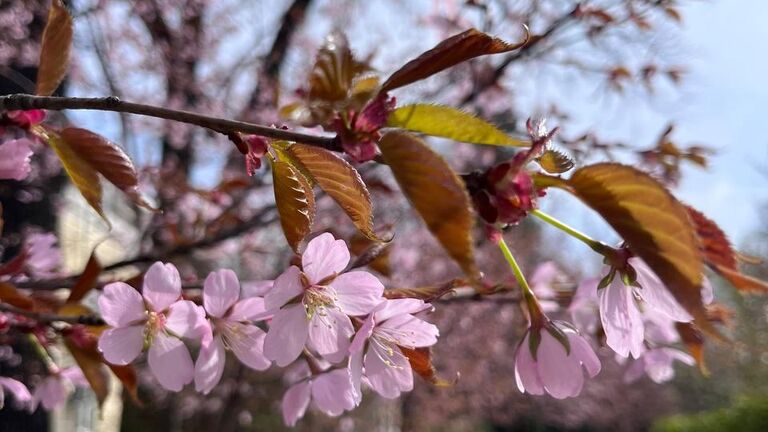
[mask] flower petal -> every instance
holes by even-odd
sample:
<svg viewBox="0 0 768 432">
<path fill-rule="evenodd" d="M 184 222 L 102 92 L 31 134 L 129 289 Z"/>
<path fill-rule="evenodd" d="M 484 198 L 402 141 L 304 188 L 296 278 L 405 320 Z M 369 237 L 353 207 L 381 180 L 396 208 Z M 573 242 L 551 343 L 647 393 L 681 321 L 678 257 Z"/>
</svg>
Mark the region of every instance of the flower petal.
<svg viewBox="0 0 768 432">
<path fill-rule="evenodd" d="M 102 317 L 109 326 L 116 327 L 123 327 L 140 322 L 146 319 L 144 302 L 141 295 L 132 287 L 122 282 L 109 283 L 104 287 L 103 292 L 98 299 L 99 309 Z"/>
<path fill-rule="evenodd" d="M 205 309 L 210 316 L 219 318 L 223 317 L 239 298 L 240 294 L 240 284 L 235 272 L 229 269 L 222 269 L 210 273 L 205 280 L 203 290 L 203 302 Z"/>
<path fill-rule="evenodd" d="M 544 392 L 544 387 L 539 377 L 537 367 L 530 350 L 529 340 L 530 334 L 528 331 L 518 347 L 515 356 L 515 375 L 517 387 L 521 393 L 527 392 L 534 395 L 542 395 Z"/>
<path fill-rule="evenodd" d="M 160 312 L 166 309 L 173 303 L 181 297 L 181 283 L 180 276 L 176 268 L 172 263 L 164 264 L 158 261 L 153 264 L 147 271 L 144 277 L 143 292 L 144 297 L 155 312 Z"/>
<path fill-rule="evenodd" d="M 365 315 L 372 311 L 382 300 L 384 288 L 383 284 L 372 274 L 362 271 L 353 271 L 339 275 L 329 284 L 336 290 L 338 298 L 336 303 L 347 315 L 358 316 Z"/>
<path fill-rule="evenodd" d="M 195 363 L 194 380 L 196 391 L 207 395 L 220 381 L 223 374 L 225 363 L 225 349 L 220 335 L 216 335 L 210 343 L 202 347 Z"/>
<path fill-rule="evenodd" d="M 541 332 L 541 340 L 537 354 L 537 367 L 541 381 L 544 385 L 545 390 L 554 398 L 559 399 L 575 396 L 580 393 L 584 380 L 579 362 L 575 357 L 567 355 L 565 347 L 547 331 L 545 330 Z"/>
<path fill-rule="evenodd" d="M 228 345 L 235 355 L 242 363 L 251 368 L 257 370 L 266 370 L 272 364 L 264 355 L 264 346 L 265 332 L 254 325 L 235 322 L 229 322 L 225 330 L 225 335 Z"/>
<path fill-rule="evenodd" d="M 241 298 L 258 297 L 263 297 L 273 288 L 274 280 L 260 280 L 258 281 L 249 281 L 241 283 Z"/>
<path fill-rule="evenodd" d="M 371 336 L 373 332 L 375 325 L 374 317 L 371 315 L 365 320 L 360 328 L 355 335 L 351 344 L 349 348 L 350 353 L 357 353 L 362 352 L 365 343 Z"/>
<path fill-rule="evenodd" d="M 241 300 L 235 303 L 227 317 L 228 321 L 260 321 L 268 319 L 272 317 L 274 311 L 267 311 L 265 305 L 265 300 L 260 297 L 249 297 Z"/>
<path fill-rule="evenodd" d="M 643 353 L 644 327 L 642 317 L 634 301 L 631 288 L 624 285 L 617 276 L 610 284 L 599 292 L 599 305 L 601 322 L 605 332 L 607 345 L 622 357 L 626 357 L 631 353 L 633 357 L 637 358 Z"/>
<path fill-rule="evenodd" d="M 336 240 L 331 233 L 323 233 L 310 241 L 302 257 L 302 268 L 310 283 L 315 284 L 327 277 L 344 270 L 349 262 L 350 256 L 348 248 L 343 240 Z"/>
<path fill-rule="evenodd" d="M 356 397 L 348 370 L 346 368 L 334 370 L 330 372 L 322 374 L 313 380 L 311 387 L 312 397 L 317 408 L 326 414 L 332 416 L 337 416 L 341 414 L 346 410 L 352 410 L 356 405 Z"/>
<path fill-rule="evenodd" d="M 406 298 L 401 299 L 383 300 L 380 304 L 375 307 L 374 312 L 376 322 L 380 323 L 394 316 L 404 314 L 415 314 L 434 308 L 431 304 L 425 303 L 422 299 Z"/>
<path fill-rule="evenodd" d="M 311 390 L 310 383 L 306 381 L 294 385 L 287 390 L 282 400 L 282 411 L 285 424 L 290 427 L 295 426 L 298 420 L 303 417 L 309 404 L 311 396 Z"/>
<path fill-rule="evenodd" d="M 410 348 L 425 347 L 434 345 L 437 341 L 439 334 L 438 328 L 433 324 L 428 323 L 410 314 L 402 314 L 391 318 L 379 325 L 380 331 L 384 332 L 397 342 L 398 345 Z"/>
<path fill-rule="evenodd" d="M 203 335 L 203 329 L 207 322 L 205 318 L 205 312 L 203 308 L 188 300 L 180 300 L 170 305 L 166 318 L 165 327 L 179 337 L 194 338 L 201 338 Z"/>
<path fill-rule="evenodd" d="M 267 358 L 276 362 L 277 366 L 284 367 L 294 361 L 299 356 L 303 349 L 308 337 L 308 322 L 305 309 L 301 303 L 284 308 L 277 312 L 270 323 L 270 327 L 264 341 L 264 353 Z"/>
<path fill-rule="evenodd" d="M 633 265 L 637 273 L 637 281 L 642 288 L 638 290 L 639 296 L 646 302 L 648 306 L 668 316 L 675 321 L 686 322 L 690 322 L 692 319 L 691 315 L 675 300 L 671 293 L 653 271 L 639 258 L 630 258 L 629 262 Z"/>
<path fill-rule="evenodd" d="M 103 355 L 105 360 L 110 363 L 116 365 L 126 365 L 132 362 L 142 351 L 144 342 L 144 326 L 138 325 L 136 326 L 120 327 L 109 329 L 103 332 L 99 338 L 98 343 L 98 349 Z"/>
<path fill-rule="evenodd" d="M 362 391 L 361 387 L 363 371 L 363 361 L 364 351 L 361 349 L 356 351 L 351 351 L 348 364 L 348 368 L 354 392 L 355 392 L 355 402 L 358 406 L 362 399 Z"/>
<path fill-rule="evenodd" d="M 575 357 L 586 369 L 590 377 L 594 377 L 601 371 L 601 363 L 588 341 L 580 335 L 574 332 L 566 332 L 569 341 L 571 352 L 571 357 Z"/>
<path fill-rule="evenodd" d="M 327 308 L 323 311 L 317 311 L 313 316 L 309 324 L 309 346 L 329 361 L 333 363 L 340 361 L 347 355 L 350 343 L 349 339 L 354 333 L 354 328 L 348 316 L 337 309 L 333 308 Z"/>
<path fill-rule="evenodd" d="M 192 359 L 188 350 L 181 340 L 161 332 L 156 334 L 149 350 L 148 361 L 150 369 L 155 377 L 162 386 L 168 390 L 176 392 L 180 391 L 184 386 L 192 381 L 194 376 L 194 367 Z"/>
<path fill-rule="evenodd" d="M 389 364 L 385 364 L 380 356 L 373 351 L 369 349 L 365 358 L 366 376 L 371 387 L 375 392 L 384 397 L 390 399 L 398 397 L 403 392 L 411 391 L 413 388 L 413 373 L 409 362 L 399 349 L 395 347 L 391 356 L 388 357 Z"/>
<path fill-rule="evenodd" d="M 32 396 L 27 387 L 21 382 L 11 378 L 5 377 L 0 377 L 0 409 L 3 405 L 4 401 L 4 395 L 3 388 L 8 391 L 14 396 L 15 402 L 21 406 L 25 405 L 32 400 Z"/>
<path fill-rule="evenodd" d="M 304 289 L 301 279 L 301 271 L 295 266 L 291 266 L 280 275 L 274 282 L 274 287 L 265 295 L 265 305 L 267 309 L 272 310 L 280 308 L 287 303 L 293 298 L 303 293 Z"/>
<path fill-rule="evenodd" d="M 12 140 L 0 143 L 0 179 L 12 179 L 20 181 L 27 177 L 31 171 L 30 160 L 33 153 L 30 147 L 31 141 L 23 137 L 22 139 Z"/>
</svg>

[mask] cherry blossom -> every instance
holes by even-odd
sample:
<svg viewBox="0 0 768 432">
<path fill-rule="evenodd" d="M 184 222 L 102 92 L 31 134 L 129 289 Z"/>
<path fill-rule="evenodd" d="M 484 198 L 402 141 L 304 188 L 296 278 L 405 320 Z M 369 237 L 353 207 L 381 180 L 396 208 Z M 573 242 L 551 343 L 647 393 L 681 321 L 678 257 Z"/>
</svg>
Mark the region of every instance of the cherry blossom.
<svg viewBox="0 0 768 432">
<path fill-rule="evenodd" d="M 55 246 L 57 239 L 55 235 L 51 233 L 33 233 L 26 237 L 25 246 L 27 254 L 26 266 L 31 274 L 35 276 L 50 276 L 61 266 L 61 251 Z"/>
<path fill-rule="evenodd" d="M 360 394 L 360 385 L 364 370 L 365 378 L 372 389 L 382 396 L 388 398 L 397 398 L 402 392 L 413 390 L 413 374 L 409 361 L 399 347 L 412 349 L 431 346 L 437 342 L 439 331 L 435 325 L 426 322 L 414 315 L 433 307 L 417 299 L 397 299 L 387 300 L 379 304 L 364 322 L 355 337 L 350 347 L 350 368 L 356 390 Z"/>
<path fill-rule="evenodd" d="M 66 402 L 73 390 L 73 386 L 84 387 L 89 387 L 88 383 L 82 371 L 79 367 L 68 367 L 43 379 L 43 381 L 35 387 L 29 407 L 31 412 L 38 408 L 41 404 L 43 408 L 48 411 L 54 410 Z"/>
<path fill-rule="evenodd" d="M 660 347 L 650 349 L 643 354 L 639 359 L 633 360 L 627 369 L 624 376 L 625 382 L 633 382 L 641 378 L 643 374 L 647 374 L 650 379 L 659 384 L 666 382 L 674 377 L 674 371 L 673 364 L 675 360 L 688 365 L 695 365 L 695 359 L 687 353 L 671 347 Z"/>
<path fill-rule="evenodd" d="M 202 341 L 202 346 L 196 362 L 194 379 L 196 390 L 208 394 L 220 380 L 225 367 L 225 348 L 230 349 L 242 363 L 255 370 L 266 370 L 272 363 L 264 357 L 263 348 L 265 332 L 254 325 L 251 321 L 266 318 L 263 298 L 253 297 L 240 299 L 240 283 L 234 271 L 227 269 L 223 269 L 211 273 L 205 280 L 203 290 L 203 304 L 209 318 Z"/>
<path fill-rule="evenodd" d="M 33 152 L 30 147 L 31 143 L 27 138 L 21 138 L 0 143 L 0 180 L 4 179 L 23 180 L 28 176 L 31 170 L 30 161 Z"/>
<path fill-rule="evenodd" d="M 4 408 L 5 400 L 5 390 L 9 391 L 13 397 L 17 406 L 24 406 L 28 404 L 32 401 L 32 396 L 26 386 L 22 383 L 12 378 L 0 376 L 0 409 Z"/>
<path fill-rule="evenodd" d="M 282 408 L 283 418 L 287 426 L 295 426 L 299 419 L 303 417 L 311 401 L 314 408 L 330 416 L 337 416 L 348 410 L 355 408 L 360 403 L 352 384 L 351 376 L 347 368 L 336 369 L 312 375 L 306 363 L 298 364 L 297 380 L 285 393 L 282 400 Z"/>
<path fill-rule="evenodd" d="M 558 310 L 559 306 L 557 302 L 557 292 L 553 287 L 553 285 L 566 279 L 566 275 L 560 270 L 555 262 L 551 261 L 546 261 L 538 266 L 534 271 L 529 281 L 530 285 L 538 300 L 541 307 L 544 312 L 552 312 Z"/>
<path fill-rule="evenodd" d="M 264 344 L 264 354 L 280 366 L 286 366 L 298 358 L 305 345 L 331 362 L 339 362 L 347 356 L 350 337 L 355 333 L 349 316 L 362 316 L 368 314 L 381 300 L 384 287 L 376 277 L 364 271 L 353 271 L 341 273 L 349 263 L 350 255 L 344 240 L 336 240 L 330 233 L 324 233 L 310 241 L 302 257 L 303 271 L 292 265 L 274 281 L 274 285 L 264 298 L 267 310 L 277 310 L 272 320 Z"/>
<path fill-rule="evenodd" d="M 519 391 L 537 395 L 547 393 L 558 399 L 577 396 L 581 392 L 584 382 L 584 377 L 581 368 L 585 368 L 590 377 L 596 376 L 601 371 L 601 363 L 588 341 L 569 325 L 564 323 L 550 322 L 541 329 L 529 328 L 518 348 L 515 357 L 515 377 Z"/>
<path fill-rule="evenodd" d="M 112 328 L 104 332 L 99 339 L 98 347 L 108 362 L 118 365 L 125 365 L 133 361 L 142 351 L 146 342 L 149 347 L 148 360 L 150 369 L 161 385 L 170 391 L 180 391 L 182 387 L 192 381 L 194 373 L 194 366 L 188 349 L 179 338 L 200 338 L 205 328 L 205 310 L 188 300 L 181 300 L 181 283 L 178 271 L 173 265 L 156 262 L 146 272 L 141 295 L 129 285 L 119 282 L 108 284 L 98 301 L 102 317 Z"/>
</svg>

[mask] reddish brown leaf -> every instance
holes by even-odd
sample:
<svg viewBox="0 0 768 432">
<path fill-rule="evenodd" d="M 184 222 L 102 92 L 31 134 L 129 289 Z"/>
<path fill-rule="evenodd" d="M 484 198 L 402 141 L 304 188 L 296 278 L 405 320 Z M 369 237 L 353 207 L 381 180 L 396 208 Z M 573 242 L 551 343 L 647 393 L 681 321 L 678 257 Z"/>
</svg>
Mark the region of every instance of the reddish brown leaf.
<svg viewBox="0 0 768 432">
<path fill-rule="evenodd" d="M 458 378 L 458 375 L 452 382 L 439 377 L 435 368 L 432 363 L 432 356 L 430 348 L 421 348 L 411 349 L 400 346 L 400 349 L 409 361 L 413 371 L 429 382 L 440 387 L 446 387 L 453 386 Z"/>
<path fill-rule="evenodd" d="M 428 228 L 448 253 L 470 277 L 477 278 L 478 272 L 474 257 L 474 248 L 471 233 L 474 223 L 471 202 L 463 182 L 443 158 L 431 149 L 420 139 L 405 132 L 393 131 L 385 134 L 379 143 L 383 158 L 391 169 L 401 189 L 425 222 Z"/>
<path fill-rule="evenodd" d="M 704 259 L 707 264 L 713 266 L 719 266 L 734 270 L 738 270 L 736 256 L 727 237 L 717 224 L 692 207 L 686 206 L 687 211 L 696 229 L 696 233 L 699 240 Z"/>
<path fill-rule="evenodd" d="M 64 169 L 71 181 L 88 203 L 105 221 L 107 220 L 102 208 L 102 189 L 97 170 L 80 154 L 74 150 L 55 132 L 48 130 L 46 134 L 48 144 L 53 148 L 60 160 Z"/>
<path fill-rule="evenodd" d="M 768 282 L 756 278 L 742 273 L 740 271 L 731 269 L 720 265 L 714 265 L 713 268 L 716 272 L 731 283 L 736 288 L 740 291 L 755 293 L 768 293 Z"/>
<path fill-rule="evenodd" d="M 661 279 L 679 303 L 695 317 L 699 326 L 703 329 L 716 333 L 707 320 L 701 296 L 701 286 L 703 278 L 703 260 L 694 228 L 685 207 L 658 182 L 650 176 L 634 168 L 614 163 L 603 163 L 582 168 L 576 171 L 568 182 L 574 193 L 603 217 L 627 243 L 631 251 L 645 261 Z"/>
<path fill-rule="evenodd" d="M 361 233 L 373 240 L 379 240 L 374 231 L 372 203 L 369 192 L 356 169 L 343 159 L 331 152 L 321 148 L 296 143 L 287 147 L 285 151 L 301 168 L 316 183 L 341 207 Z"/>
<path fill-rule="evenodd" d="M 301 173 L 287 162 L 281 161 L 276 161 L 272 164 L 275 199 L 282 228 L 288 243 L 294 251 L 298 251 L 300 243 L 306 236 L 310 232 L 315 213 L 315 204 L 313 192 L 311 186 Z"/>
<path fill-rule="evenodd" d="M 138 395 L 138 379 L 134 368 L 130 365 L 121 366 L 108 364 L 107 365 L 115 375 L 121 382 L 124 388 L 128 393 L 136 406 L 142 407 L 143 405 Z"/>
<path fill-rule="evenodd" d="M 33 310 L 35 306 L 34 300 L 30 297 L 22 293 L 13 285 L 9 283 L 0 281 L 0 301 L 4 302 L 21 309 L 28 310 Z"/>
<path fill-rule="evenodd" d="M 406 64 L 390 76 L 382 86 L 380 92 L 386 92 L 426 78 L 457 64 L 479 56 L 508 52 L 522 47 L 529 41 L 526 27 L 526 38 L 522 43 L 511 44 L 502 40 L 481 32 L 475 29 L 471 29 L 459 34 L 450 37 Z"/>
<path fill-rule="evenodd" d="M 108 378 L 103 363 L 103 359 L 97 348 L 95 339 L 90 343 L 83 345 L 79 344 L 71 337 L 65 337 L 64 342 L 78 366 L 79 366 L 93 391 L 100 406 L 103 403 L 109 393 Z"/>
<path fill-rule="evenodd" d="M 431 302 L 453 293 L 456 288 L 468 285 L 468 281 L 461 279 L 455 279 L 439 285 L 408 288 L 389 288 L 384 291 L 384 297 L 389 299 L 412 298 L 422 299 L 426 302 Z"/>
<path fill-rule="evenodd" d="M 318 52 L 315 64 L 310 75 L 309 82 L 310 86 L 309 93 L 310 99 L 327 101 L 332 102 L 346 99 L 352 86 L 354 77 L 361 71 L 361 67 L 354 59 L 346 36 L 338 31 L 328 35 L 324 44 Z"/>
<path fill-rule="evenodd" d="M 43 34 L 40 55 L 36 89 L 37 95 L 49 96 L 56 90 L 66 74 L 68 67 L 73 35 L 73 21 L 63 2 L 59 0 L 52 0 L 48 18 Z"/>
<path fill-rule="evenodd" d="M 353 265 L 356 267 L 365 265 L 385 276 L 391 276 L 390 260 L 389 258 L 390 254 L 389 243 L 385 243 L 371 240 L 361 234 L 356 234 L 350 241 L 350 251 L 357 256 Z"/>
<path fill-rule="evenodd" d="M 76 303 L 83 299 L 87 293 L 95 287 L 99 276 L 102 270 L 102 266 L 96 257 L 94 249 L 83 271 L 74 286 L 71 288 L 67 303 Z"/>
<path fill-rule="evenodd" d="M 704 338 L 700 331 L 691 323 L 681 323 L 676 323 L 676 328 L 681 338 L 681 339 L 688 349 L 690 353 L 695 359 L 702 374 L 710 375 L 705 363 L 704 352 Z"/>
</svg>

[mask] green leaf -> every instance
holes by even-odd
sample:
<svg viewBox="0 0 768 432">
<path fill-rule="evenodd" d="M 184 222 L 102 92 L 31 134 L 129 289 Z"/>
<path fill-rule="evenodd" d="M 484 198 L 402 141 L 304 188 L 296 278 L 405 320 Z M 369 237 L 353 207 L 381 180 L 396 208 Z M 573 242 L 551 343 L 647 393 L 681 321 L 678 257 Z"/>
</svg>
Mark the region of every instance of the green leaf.
<svg viewBox="0 0 768 432">
<path fill-rule="evenodd" d="M 426 104 L 414 104 L 400 107 L 391 113 L 387 120 L 387 126 L 394 127 L 469 143 L 521 147 L 528 146 L 529 143 L 510 137 L 495 126 L 471 114 L 449 106 Z"/>
<path fill-rule="evenodd" d="M 474 222 L 471 202 L 463 182 L 443 158 L 431 149 L 420 139 L 408 133 L 393 131 L 385 134 L 379 142 L 379 147 L 385 162 L 389 165 L 401 189 L 425 222 L 428 228 L 448 253 L 470 277 L 477 278 L 478 272 L 474 258 L 474 250 L 471 232 Z"/>
<path fill-rule="evenodd" d="M 285 152 L 294 160 L 303 172 L 309 173 L 310 179 L 319 185 L 342 208 L 362 234 L 373 240 L 379 240 L 374 231 L 372 204 L 369 192 L 356 169 L 343 159 L 331 152 L 321 148 L 295 143 L 285 148 Z"/>
<path fill-rule="evenodd" d="M 695 317 L 700 327 L 715 332 L 707 320 L 701 296 L 701 286 L 703 278 L 703 260 L 694 228 L 685 207 L 667 191 L 664 186 L 647 174 L 634 168 L 614 163 L 602 163 L 585 167 L 576 171 L 567 183 L 572 188 L 572 192 L 601 215 L 627 243 L 631 251 L 645 261 L 664 283 L 679 303 Z"/>
<path fill-rule="evenodd" d="M 73 19 L 61 0 L 52 0 L 45 29 L 43 33 L 37 79 L 36 91 L 37 95 L 49 96 L 56 90 L 66 74 L 68 68 L 73 35 Z"/>
<path fill-rule="evenodd" d="M 315 202 L 311 186 L 301 173 L 289 163 L 284 161 L 274 161 L 272 165 L 275 199 L 282 228 L 288 243 L 294 251 L 298 252 L 301 241 L 309 234 L 315 213 Z"/>
</svg>

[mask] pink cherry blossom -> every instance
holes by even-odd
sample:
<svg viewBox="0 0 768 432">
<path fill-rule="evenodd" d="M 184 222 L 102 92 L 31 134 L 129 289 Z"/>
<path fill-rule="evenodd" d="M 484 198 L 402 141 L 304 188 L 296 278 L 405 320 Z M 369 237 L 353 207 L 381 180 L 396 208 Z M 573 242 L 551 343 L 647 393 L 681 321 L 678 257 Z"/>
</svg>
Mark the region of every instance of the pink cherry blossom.
<svg viewBox="0 0 768 432">
<path fill-rule="evenodd" d="M 670 380 L 674 377 L 674 369 L 673 364 L 675 360 L 679 361 L 690 366 L 695 364 L 695 359 L 688 354 L 675 348 L 665 347 L 653 348 L 644 353 L 639 359 L 633 360 L 627 369 L 624 376 L 624 381 L 629 383 L 637 380 L 645 374 L 653 381 L 660 384 Z"/>
<path fill-rule="evenodd" d="M 311 402 L 314 408 L 330 416 L 339 416 L 345 411 L 355 408 L 359 402 L 352 384 L 352 380 L 348 369 L 346 368 L 332 370 L 312 376 L 305 362 L 297 380 L 285 393 L 282 400 L 282 409 L 284 422 L 289 426 L 294 426 L 304 415 Z"/>
<path fill-rule="evenodd" d="M 584 382 L 582 365 L 591 378 L 595 376 L 601 371 L 601 363 L 587 340 L 580 335 L 576 330 L 567 325 L 550 323 L 548 328 L 538 329 L 529 329 L 518 347 L 515 357 L 515 376 L 518 388 L 522 392 L 526 392 L 536 395 L 541 395 L 545 392 L 558 399 L 577 396 L 581 392 Z M 559 340 L 553 336 L 551 332 L 557 332 L 568 340 L 568 348 Z"/>
<path fill-rule="evenodd" d="M 439 331 L 435 325 L 426 322 L 413 315 L 432 308 L 419 299 L 397 299 L 387 300 L 379 304 L 364 322 L 355 337 L 350 347 L 350 369 L 357 394 L 360 395 L 360 383 L 363 375 L 372 389 L 385 398 L 397 398 L 402 392 L 413 390 L 413 373 L 408 360 L 399 347 L 412 349 L 431 346 L 437 342 Z M 367 349 L 363 353 L 367 341 Z"/>
<path fill-rule="evenodd" d="M 73 386 L 84 387 L 88 387 L 87 381 L 79 367 L 69 367 L 47 377 L 39 384 L 35 387 L 30 405 L 30 411 L 35 411 L 40 404 L 47 411 L 54 410 L 66 402 L 73 390 Z"/>
<path fill-rule="evenodd" d="M 205 280 L 203 290 L 203 305 L 209 317 L 209 323 L 206 324 L 200 353 L 195 364 L 195 373 L 194 378 L 196 390 L 205 394 L 209 393 L 220 380 L 225 367 L 225 347 L 230 349 L 243 364 L 255 370 L 266 370 L 272 363 L 264 357 L 263 348 L 265 332 L 256 326 L 251 321 L 266 318 L 263 299 L 259 297 L 240 298 L 240 283 L 234 271 L 227 269 L 223 269 L 211 273 Z"/>
<path fill-rule="evenodd" d="M 559 282 L 563 282 L 567 280 L 567 276 L 561 271 L 555 262 L 551 261 L 546 261 L 538 266 L 529 280 L 530 285 L 536 296 L 539 300 L 539 304 L 544 312 L 553 312 L 559 309 L 557 301 L 557 292 L 554 288 L 553 285 Z"/>
<path fill-rule="evenodd" d="M 34 109 L 30 110 L 24 110 L 8 111 L 6 114 L 7 118 L 11 121 L 11 123 L 19 127 L 27 129 L 34 125 L 41 123 L 46 118 L 46 111 L 39 109 Z"/>
<path fill-rule="evenodd" d="M 350 258 L 349 252 L 343 240 L 337 240 L 327 232 L 310 241 L 302 257 L 303 272 L 297 267 L 291 266 L 274 281 L 274 286 L 264 298 L 267 310 L 277 310 L 272 320 L 264 344 L 264 354 L 280 366 L 286 366 L 295 360 L 306 346 L 332 362 L 339 362 L 348 354 L 349 339 L 355 333 L 349 316 L 366 316 L 381 300 L 384 287 L 376 277 L 369 273 L 361 271 L 353 271 L 340 274 L 346 267 Z"/>
<path fill-rule="evenodd" d="M 57 239 L 55 235 L 51 233 L 34 233 L 27 236 L 25 243 L 25 247 L 27 255 L 26 265 L 30 273 L 35 276 L 50 276 L 61 266 L 61 251 L 55 246 Z"/>
<path fill-rule="evenodd" d="M 98 342 L 98 347 L 108 362 L 117 365 L 125 365 L 133 361 L 142 351 L 146 340 L 149 347 L 148 360 L 150 369 L 162 386 L 171 391 L 180 391 L 182 387 L 192 381 L 194 373 L 194 366 L 189 351 L 180 338 L 200 338 L 205 328 L 205 310 L 188 300 L 181 300 L 181 283 L 178 271 L 173 265 L 156 262 L 146 271 L 141 295 L 129 285 L 119 282 L 108 284 L 98 301 L 102 317 L 111 328 L 103 332 Z"/>
<path fill-rule="evenodd" d="M 17 406 L 24 406 L 28 404 L 32 401 L 32 396 L 26 386 L 22 383 L 14 379 L 6 377 L 0 377 L 0 409 L 4 408 L 5 398 L 5 390 L 9 391 L 12 395 Z"/>
<path fill-rule="evenodd" d="M 4 179 L 23 180 L 28 176 L 31 170 L 30 160 L 33 152 L 30 147 L 31 143 L 27 138 L 21 138 L 0 143 L 0 180 Z"/>
</svg>

